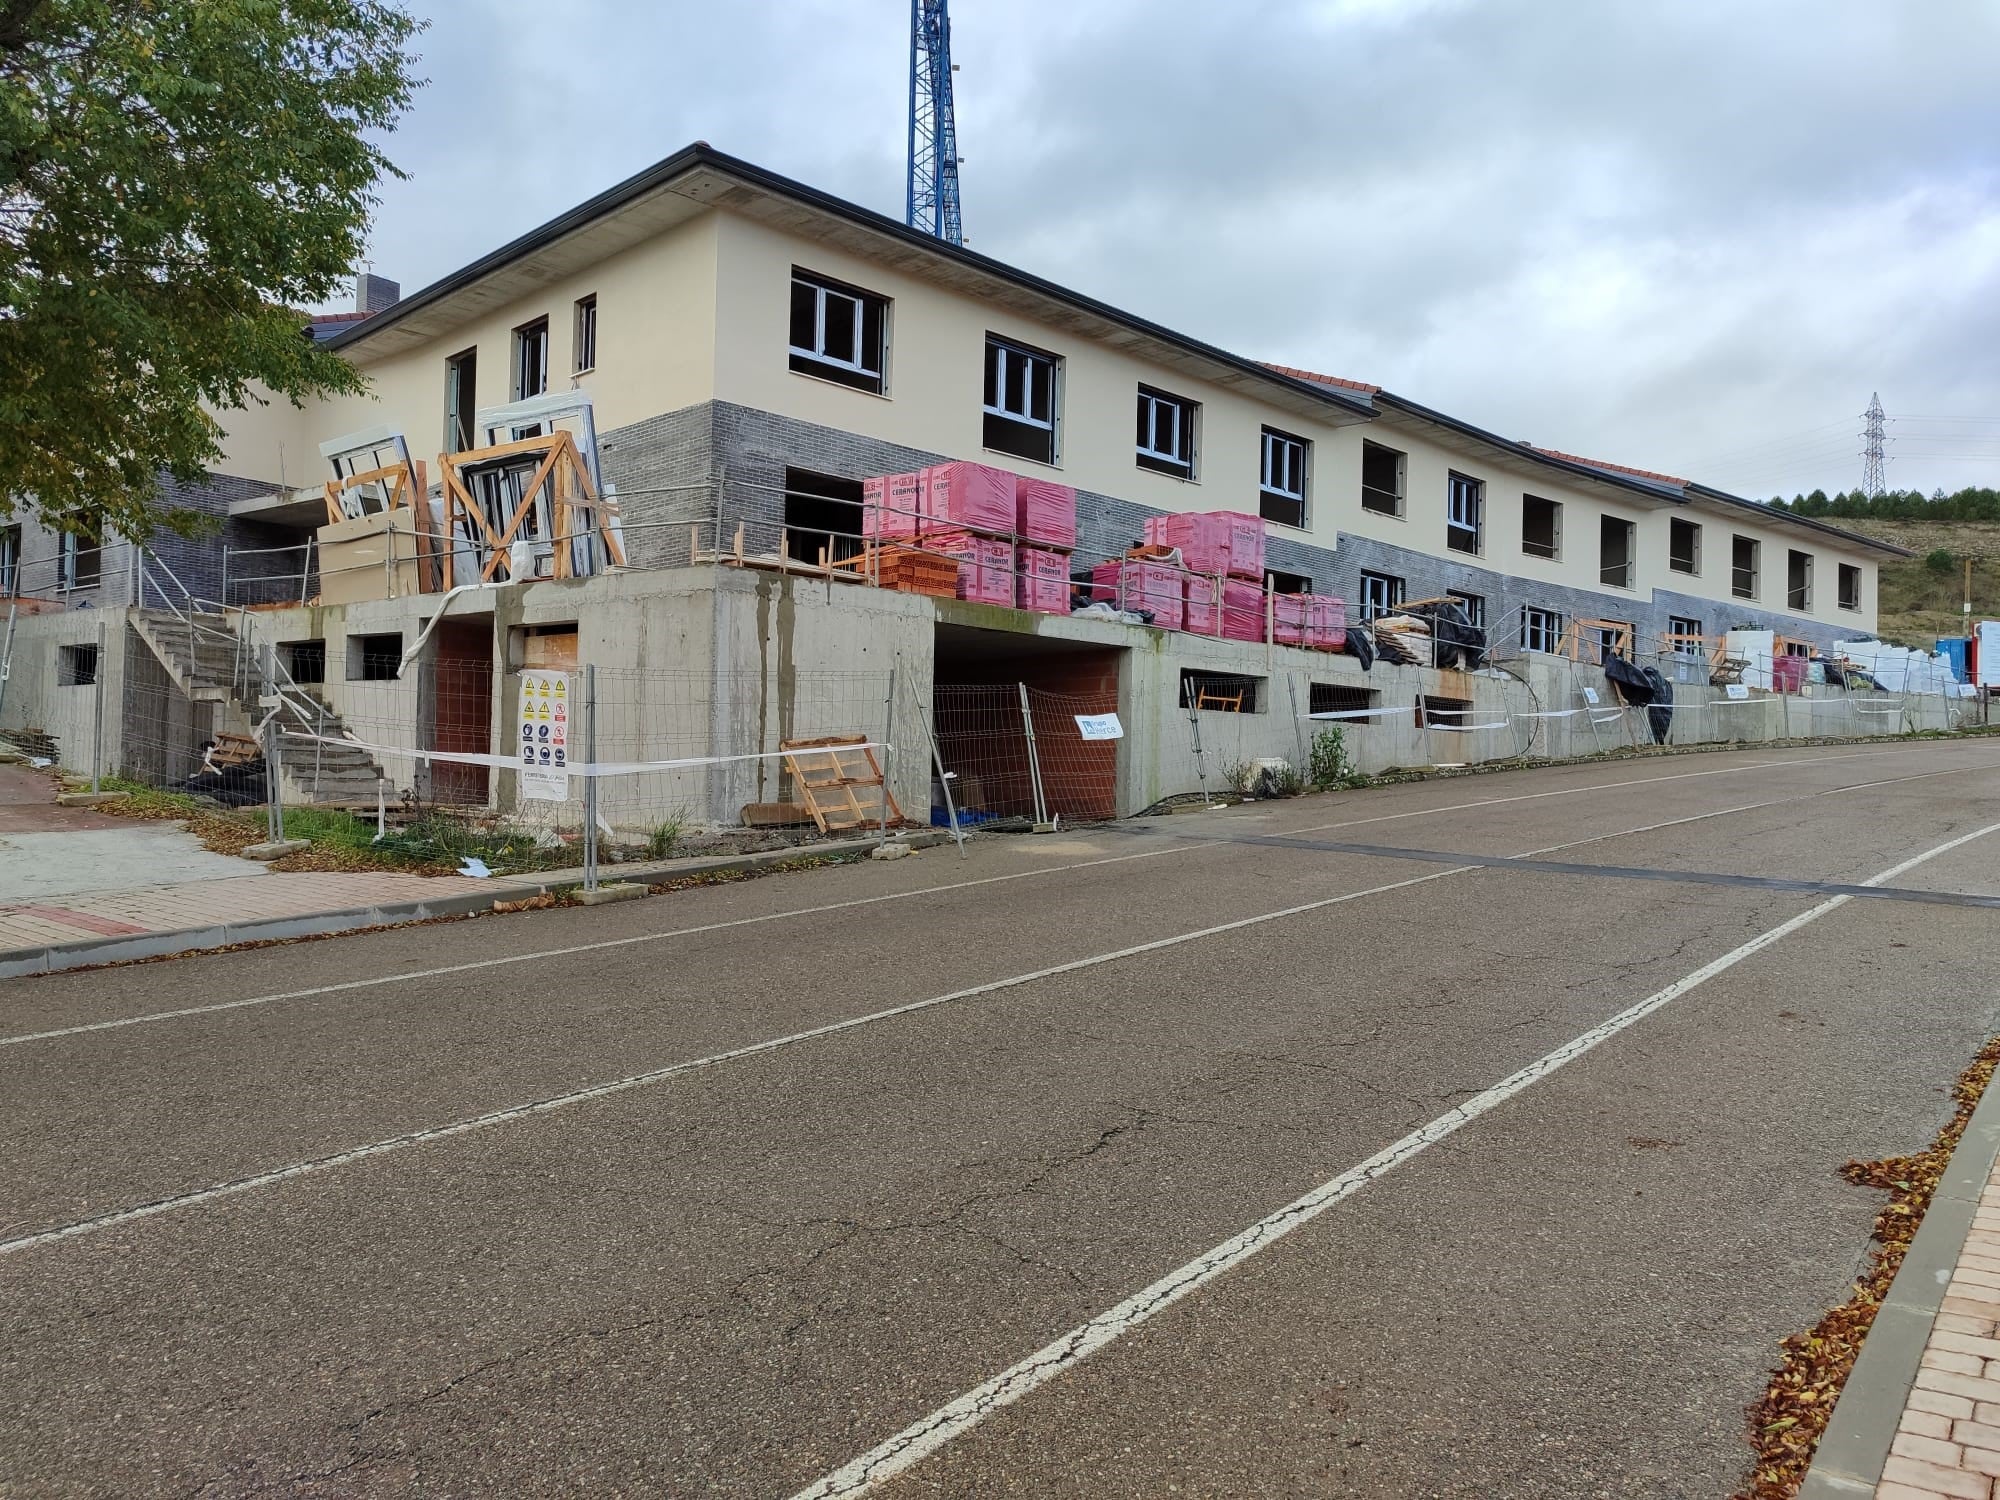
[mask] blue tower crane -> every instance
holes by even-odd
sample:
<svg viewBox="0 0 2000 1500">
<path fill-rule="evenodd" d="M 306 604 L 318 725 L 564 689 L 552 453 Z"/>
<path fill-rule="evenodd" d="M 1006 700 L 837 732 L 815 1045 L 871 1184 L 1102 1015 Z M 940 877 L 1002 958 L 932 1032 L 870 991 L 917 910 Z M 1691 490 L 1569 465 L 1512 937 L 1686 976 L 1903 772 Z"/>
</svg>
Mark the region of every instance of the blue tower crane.
<svg viewBox="0 0 2000 1500">
<path fill-rule="evenodd" d="M 963 243 L 947 0 L 912 0 L 907 223 L 956 246 Z"/>
</svg>

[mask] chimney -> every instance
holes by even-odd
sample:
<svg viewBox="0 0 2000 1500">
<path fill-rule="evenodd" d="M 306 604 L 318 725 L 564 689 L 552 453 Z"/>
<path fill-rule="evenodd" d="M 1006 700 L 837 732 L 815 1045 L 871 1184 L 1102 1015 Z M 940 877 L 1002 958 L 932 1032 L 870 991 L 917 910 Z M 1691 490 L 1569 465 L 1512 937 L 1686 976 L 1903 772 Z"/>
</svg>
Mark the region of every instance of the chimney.
<svg viewBox="0 0 2000 1500">
<path fill-rule="evenodd" d="M 400 298 L 400 283 L 364 271 L 356 276 L 356 311 L 371 314 L 377 313 L 394 305 Z"/>
</svg>

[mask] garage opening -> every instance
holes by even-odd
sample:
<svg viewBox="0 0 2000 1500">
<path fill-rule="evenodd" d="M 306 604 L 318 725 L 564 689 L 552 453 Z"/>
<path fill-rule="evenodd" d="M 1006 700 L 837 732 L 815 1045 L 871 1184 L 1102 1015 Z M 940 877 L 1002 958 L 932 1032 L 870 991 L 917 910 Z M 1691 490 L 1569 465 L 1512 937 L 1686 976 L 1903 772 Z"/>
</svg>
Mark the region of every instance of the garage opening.
<svg viewBox="0 0 2000 1500">
<path fill-rule="evenodd" d="M 935 736 L 962 824 L 1024 825 L 1038 816 L 1037 780 L 1041 812 L 1065 822 L 1103 821 L 1117 816 L 1117 772 L 1122 739 L 1104 737 L 1115 727 L 1103 719 L 1118 713 L 1120 672 L 1126 649 L 941 623 L 937 628 L 933 694 Z M 931 818 L 936 824 L 945 822 L 944 788 L 933 773 Z"/>
</svg>

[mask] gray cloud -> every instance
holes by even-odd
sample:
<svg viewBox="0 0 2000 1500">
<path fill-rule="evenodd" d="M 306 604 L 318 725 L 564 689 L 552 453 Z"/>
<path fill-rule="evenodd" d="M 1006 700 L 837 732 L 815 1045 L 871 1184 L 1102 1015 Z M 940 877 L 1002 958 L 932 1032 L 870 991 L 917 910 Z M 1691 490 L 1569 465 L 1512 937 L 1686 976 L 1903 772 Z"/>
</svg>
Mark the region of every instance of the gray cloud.
<svg viewBox="0 0 2000 1500">
<path fill-rule="evenodd" d="M 1891 482 L 1946 487 L 2000 477 L 2000 147 L 2000 108 L 1987 75 L 2000 47 L 2000 9 L 1976 0 L 1887 7 L 1854 0 L 1766 0 L 1762 4 L 1433 0 L 1204 4 L 1190 0 L 960 0 L 954 20 L 968 235 L 984 251 L 1240 352 L 1375 381 L 1511 436 L 1704 478 L 1758 495 L 1858 482 L 1856 414 L 1876 388 L 1895 417 Z M 424 44 L 428 88 L 391 150 L 413 180 L 386 185 L 372 248 L 376 269 L 415 285 L 437 276 L 697 137 L 888 213 L 902 207 L 907 8 L 808 0 L 776 7 L 660 5 L 649 16 L 612 0 L 566 4 L 560 28 L 528 0 L 465 0 L 440 10 Z M 1944 427 L 1916 415 L 1996 418 Z"/>
</svg>

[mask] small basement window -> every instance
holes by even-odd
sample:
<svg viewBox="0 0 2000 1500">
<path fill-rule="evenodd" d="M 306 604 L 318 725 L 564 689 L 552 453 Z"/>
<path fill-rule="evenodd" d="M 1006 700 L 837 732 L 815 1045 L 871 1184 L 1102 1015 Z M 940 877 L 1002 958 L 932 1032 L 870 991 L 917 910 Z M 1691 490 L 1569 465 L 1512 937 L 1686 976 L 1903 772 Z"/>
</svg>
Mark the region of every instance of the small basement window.
<svg viewBox="0 0 2000 1500">
<path fill-rule="evenodd" d="M 326 681 L 326 642 L 322 639 L 281 642 L 279 649 L 282 663 L 293 682 L 301 685 L 322 684 Z"/>
<path fill-rule="evenodd" d="M 58 686 L 87 686 L 96 684 L 99 664 L 99 648 L 95 643 L 60 647 L 58 658 Z"/>
<path fill-rule="evenodd" d="M 1180 703 L 1183 708 L 1230 713 L 1256 713 L 1262 711 L 1262 695 L 1266 679 L 1183 668 L 1181 675 Z"/>
<path fill-rule="evenodd" d="M 863 511 L 863 489 L 862 482 L 795 468 L 785 469 L 784 522 L 786 530 L 785 555 L 797 561 L 818 564 L 823 550 L 831 562 L 858 555 L 862 547 Z"/>
<path fill-rule="evenodd" d="M 1838 570 L 1838 599 L 1839 607 L 1846 610 L 1859 610 L 1862 606 L 1862 570 L 1858 565 L 1840 564 Z"/>
<path fill-rule="evenodd" d="M 1452 729 L 1463 727 L 1473 723 L 1473 700 L 1431 695 L 1425 695 L 1420 699 L 1419 726 Z"/>
<path fill-rule="evenodd" d="M 403 636 L 399 632 L 351 636 L 347 637 L 347 681 L 391 681 L 397 678 L 403 650 Z"/>
<path fill-rule="evenodd" d="M 518 634 L 517 651 L 519 669 L 531 671 L 574 672 L 579 662 L 577 623 L 573 622 L 534 625 L 522 627 Z"/>
<path fill-rule="evenodd" d="M 1534 495 L 1523 495 L 1523 512 L 1522 550 L 1524 554 L 1552 560 L 1560 557 L 1562 503 Z"/>
<path fill-rule="evenodd" d="M 1340 684 L 1312 682 L 1309 686 L 1309 713 L 1314 714 L 1352 712 L 1376 709 L 1379 703 L 1379 693 L 1375 690 Z M 1371 721 L 1365 720 L 1344 721 L 1353 724 L 1364 724 Z"/>
</svg>

